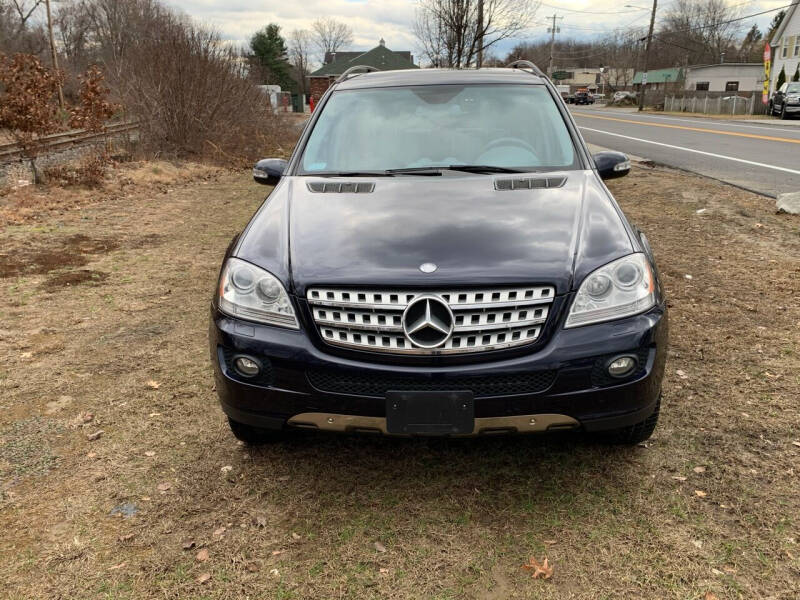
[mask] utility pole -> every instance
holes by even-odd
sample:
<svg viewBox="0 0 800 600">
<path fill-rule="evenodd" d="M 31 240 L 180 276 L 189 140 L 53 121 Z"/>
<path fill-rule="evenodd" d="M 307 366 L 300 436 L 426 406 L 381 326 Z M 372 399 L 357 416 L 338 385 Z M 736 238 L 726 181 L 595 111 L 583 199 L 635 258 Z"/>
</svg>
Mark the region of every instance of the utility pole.
<svg viewBox="0 0 800 600">
<path fill-rule="evenodd" d="M 477 11 L 477 60 L 476 65 L 479 70 L 482 67 L 483 61 L 484 30 L 484 0 L 478 0 Z"/>
<path fill-rule="evenodd" d="M 548 32 L 551 33 L 551 37 L 549 49 L 549 60 L 547 72 L 548 77 L 552 78 L 553 67 L 554 57 L 554 49 L 555 37 L 556 33 L 560 31 L 560 28 L 556 26 L 556 19 L 563 19 L 563 17 L 559 17 L 555 14 L 550 17 L 547 17 L 548 19 L 552 19 L 552 27 L 548 28 Z"/>
<path fill-rule="evenodd" d="M 645 55 L 644 53 L 642 80 L 640 92 L 639 96 L 638 111 L 643 111 L 646 89 L 646 81 L 648 69 L 649 57 L 654 28 L 654 25 L 657 8 L 657 0 L 653 0 L 653 5 L 649 27 L 649 31 L 646 40 Z"/>
<path fill-rule="evenodd" d="M 57 71 L 59 67 L 58 66 L 57 54 L 54 39 L 51 13 L 50 0 L 45 0 L 47 19 L 47 23 L 53 68 Z M 61 84 L 59 82 L 58 87 L 59 108 L 63 111 L 65 108 L 65 103 Z"/>
</svg>

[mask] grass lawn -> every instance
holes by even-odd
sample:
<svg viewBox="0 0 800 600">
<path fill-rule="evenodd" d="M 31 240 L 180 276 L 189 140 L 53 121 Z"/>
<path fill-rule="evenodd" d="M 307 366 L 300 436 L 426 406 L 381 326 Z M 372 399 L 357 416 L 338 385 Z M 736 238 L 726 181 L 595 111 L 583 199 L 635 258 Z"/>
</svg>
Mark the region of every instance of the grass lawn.
<svg viewBox="0 0 800 600">
<path fill-rule="evenodd" d="M 102 191 L 23 189 L 0 199 L 0 464 L 0 596 L 7 598 L 219 599 L 392 598 L 510 598 L 797 599 L 800 591 L 800 218 L 775 214 L 773 201 L 685 173 L 642 166 L 610 185 L 627 214 L 651 239 L 670 298 L 671 342 L 660 424 L 649 443 L 628 449 L 598 446 L 577 435 L 450 440 L 414 440 L 310 434 L 258 450 L 244 447 L 233 438 L 217 405 L 207 350 L 208 309 L 220 259 L 231 236 L 244 225 L 266 192 L 245 174 L 161 164 L 122 168 Z M 519 567 L 532 556 L 548 558 L 555 571 L 551 580 L 535 580 Z"/>
</svg>

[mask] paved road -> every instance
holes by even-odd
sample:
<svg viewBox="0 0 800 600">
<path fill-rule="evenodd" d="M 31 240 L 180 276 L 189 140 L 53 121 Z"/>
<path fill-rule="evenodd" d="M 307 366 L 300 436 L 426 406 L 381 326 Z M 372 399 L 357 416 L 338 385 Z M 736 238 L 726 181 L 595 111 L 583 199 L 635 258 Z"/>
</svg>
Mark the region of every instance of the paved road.
<svg viewBox="0 0 800 600">
<path fill-rule="evenodd" d="M 774 197 L 779 193 L 800 191 L 800 121 L 777 121 L 745 123 L 698 118 L 632 113 L 617 109 L 591 108 L 571 109 L 587 142 L 715 178 Z"/>
</svg>

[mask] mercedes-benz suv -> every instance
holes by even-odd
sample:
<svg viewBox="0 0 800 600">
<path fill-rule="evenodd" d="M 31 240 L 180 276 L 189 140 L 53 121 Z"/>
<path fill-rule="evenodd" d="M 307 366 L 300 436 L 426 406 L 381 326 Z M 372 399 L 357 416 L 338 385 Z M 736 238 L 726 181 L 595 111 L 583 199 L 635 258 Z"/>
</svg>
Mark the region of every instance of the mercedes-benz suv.
<svg viewBox="0 0 800 600">
<path fill-rule="evenodd" d="M 211 307 L 210 344 L 218 394 L 234 435 L 248 443 L 262 442 L 295 428 L 407 435 L 469 435 L 574 430 L 600 433 L 611 442 L 638 443 L 650 436 L 658 418 L 667 342 L 667 309 L 653 255 L 645 236 L 627 221 L 602 179 L 626 175 L 631 167 L 625 155 L 608 151 L 591 156 L 557 90 L 535 66 L 523 61 L 498 69 L 373 72 L 364 66 L 344 74 L 323 95 L 289 160 L 264 159 L 253 169 L 256 181 L 274 186 L 267 199 L 227 250 Z"/>
</svg>

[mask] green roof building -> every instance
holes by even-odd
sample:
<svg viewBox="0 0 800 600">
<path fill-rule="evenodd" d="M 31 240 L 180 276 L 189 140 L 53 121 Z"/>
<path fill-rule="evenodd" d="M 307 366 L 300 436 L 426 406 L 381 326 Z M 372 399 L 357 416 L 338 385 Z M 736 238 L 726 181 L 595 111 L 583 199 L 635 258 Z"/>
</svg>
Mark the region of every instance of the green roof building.
<svg viewBox="0 0 800 600">
<path fill-rule="evenodd" d="M 683 81 L 684 78 L 683 69 L 679 68 L 668 68 L 670 69 L 647 70 L 646 87 L 656 89 L 667 84 L 674 84 Z M 636 72 L 633 79 L 633 85 L 641 87 L 643 72 Z"/>
<path fill-rule="evenodd" d="M 381 39 L 379 45 L 366 52 L 332 52 L 326 53 L 323 66 L 309 75 L 311 95 L 317 102 L 335 79 L 351 67 L 360 65 L 373 67 L 379 70 L 390 70 L 413 69 L 419 68 L 413 61 L 413 57 L 409 51 L 393 51 L 387 48 L 383 39 Z"/>
</svg>

